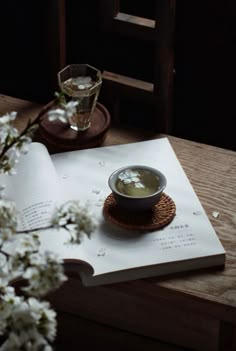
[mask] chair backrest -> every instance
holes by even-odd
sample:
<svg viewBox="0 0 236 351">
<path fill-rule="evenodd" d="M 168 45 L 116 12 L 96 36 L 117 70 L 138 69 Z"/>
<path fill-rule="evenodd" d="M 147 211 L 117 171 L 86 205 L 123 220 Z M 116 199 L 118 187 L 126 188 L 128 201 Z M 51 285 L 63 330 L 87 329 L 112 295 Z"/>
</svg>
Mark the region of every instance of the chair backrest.
<svg viewBox="0 0 236 351">
<path fill-rule="evenodd" d="M 83 4 L 76 2 L 66 2 L 66 44 L 67 63 L 88 63 L 100 69 L 103 73 L 103 82 L 100 94 L 99 101 L 107 107 L 113 120 L 123 124 L 135 125 L 147 128 L 154 128 L 158 131 L 166 133 L 171 131 L 172 117 L 172 103 L 174 52 L 175 16 L 176 0 L 160 0 L 136 1 L 135 8 L 128 8 L 127 4 L 134 4 L 134 2 L 113 0 L 86 0 Z"/>
<path fill-rule="evenodd" d="M 120 121 L 123 117 L 123 121 L 145 127 L 151 126 L 162 132 L 170 132 L 172 123 L 172 100 L 174 61 L 175 6 L 175 0 L 158 0 L 146 3 L 141 7 L 139 15 L 126 13 L 127 9 L 124 6 L 125 1 L 111 0 L 99 0 L 98 22 L 98 26 L 105 44 L 103 43 L 104 56 L 103 71 L 103 87 L 101 96 L 111 113 L 114 119 Z M 145 17 L 142 13 L 146 10 L 149 4 L 149 18 Z"/>
</svg>

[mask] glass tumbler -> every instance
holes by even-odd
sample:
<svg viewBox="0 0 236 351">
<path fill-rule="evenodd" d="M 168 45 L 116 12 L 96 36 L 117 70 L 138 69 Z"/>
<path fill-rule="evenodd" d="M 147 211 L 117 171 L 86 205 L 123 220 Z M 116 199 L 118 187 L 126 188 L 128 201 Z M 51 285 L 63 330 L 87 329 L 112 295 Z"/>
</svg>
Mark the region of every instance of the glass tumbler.
<svg viewBox="0 0 236 351">
<path fill-rule="evenodd" d="M 58 74 L 58 83 L 61 90 L 66 96 L 70 100 L 77 101 L 76 113 L 69 118 L 70 127 L 76 131 L 83 131 L 89 128 L 91 124 L 91 119 L 99 94 L 102 82 L 101 72 L 97 69 L 87 64 L 70 64 L 61 70 Z"/>
</svg>

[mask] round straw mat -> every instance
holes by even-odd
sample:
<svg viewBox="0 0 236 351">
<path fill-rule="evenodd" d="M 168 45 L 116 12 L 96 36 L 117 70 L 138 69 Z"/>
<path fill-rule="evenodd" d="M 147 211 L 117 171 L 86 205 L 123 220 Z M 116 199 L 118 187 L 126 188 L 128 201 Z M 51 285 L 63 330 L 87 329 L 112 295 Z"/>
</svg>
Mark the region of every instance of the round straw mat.
<svg viewBox="0 0 236 351">
<path fill-rule="evenodd" d="M 176 211 L 176 207 L 174 202 L 168 194 L 163 193 L 161 198 L 157 204 L 153 206 L 150 211 L 137 212 L 131 211 L 126 210 L 119 207 L 112 193 L 106 198 L 104 203 L 103 210 L 103 214 L 106 220 L 114 224 L 127 229 L 134 230 L 142 230 L 147 231 L 159 229 L 170 223 L 173 219 L 175 215 Z"/>
</svg>

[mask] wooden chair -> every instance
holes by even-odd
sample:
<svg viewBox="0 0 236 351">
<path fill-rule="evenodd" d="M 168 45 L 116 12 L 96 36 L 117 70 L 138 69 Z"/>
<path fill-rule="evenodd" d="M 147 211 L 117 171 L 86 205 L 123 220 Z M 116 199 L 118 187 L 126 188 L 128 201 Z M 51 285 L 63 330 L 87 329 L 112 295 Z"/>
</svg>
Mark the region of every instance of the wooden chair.
<svg viewBox="0 0 236 351">
<path fill-rule="evenodd" d="M 122 2 L 115 0 L 103 0 L 99 2 L 99 19 L 101 32 L 104 36 L 110 35 L 113 41 L 113 46 L 110 50 L 125 50 L 122 46 L 122 41 L 118 40 L 124 37 L 128 45 L 132 45 L 133 40 L 139 48 L 134 55 L 127 59 L 127 66 L 137 66 L 137 73 L 144 78 L 142 79 L 130 75 L 125 63 L 123 63 L 123 70 L 127 74 L 121 74 L 106 69 L 106 64 L 104 64 L 102 97 L 116 120 L 121 119 L 123 114 L 127 121 L 131 118 L 131 122 L 145 128 L 146 123 L 150 122 L 152 126 L 162 132 L 171 132 L 172 117 L 172 91 L 173 87 L 174 41 L 175 0 L 161 0 L 153 2 L 154 11 L 152 19 L 126 13 L 122 11 Z M 145 61 L 145 48 L 148 47 L 152 54 Z M 145 79 L 149 70 L 151 73 L 149 79 Z M 138 114 L 140 107 L 142 112 Z M 121 105 L 125 103 L 125 108 Z M 133 113 L 133 119 L 130 117 Z M 139 71 L 143 71 L 140 75 Z"/>
<path fill-rule="evenodd" d="M 128 2 L 115 0 L 100 0 L 96 2 L 87 0 L 82 6 L 67 3 L 66 26 L 67 36 L 67 62 L 72 63 L 85 61 L 101 69 L 103 73 L 103 83 L 99 99 L 108 108 L 114 121 L 147 128 L 154 128 L 161 132 L 170 132 L 172 123 L 172 101 L 173 79 L 174 50 L 175 14 L 175 0 L 165 0 L 151 1 L 142 8 L 147 8 L 151 14 L 150 18 L 146 18 L 143 14 L 127 14 L 124 5 Z M 153 4 L 152 8 L 147 5 Z"/>
</svg>

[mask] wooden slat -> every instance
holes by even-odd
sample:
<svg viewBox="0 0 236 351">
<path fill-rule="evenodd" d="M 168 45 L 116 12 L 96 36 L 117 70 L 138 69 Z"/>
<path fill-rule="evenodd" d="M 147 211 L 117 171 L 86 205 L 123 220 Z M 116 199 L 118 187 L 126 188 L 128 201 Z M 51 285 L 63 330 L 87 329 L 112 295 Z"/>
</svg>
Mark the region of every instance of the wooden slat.
<svg viewBox="0 0 236 351">
<path fill-rule="evenodd" d="M 126 36 L 134 39 L 152 41 L 158 41 L 158 26 L 146 26 L 135 23 L 131 21 L 125 21 L 124 19 L 124 15 L 113 18 L 110 29 L 111 32 L 116 33 L 122 34 Z M 151 20 L 146 19 L 146 22 L 151 21 Z M 130 17 L 130 19 L 132 18 L 134 19 L 135 17 Z M 136 21 L 137 21 L 137 17 L 136 16 Z"/>
<path fill-rule="evenodd" d="M 123 34 L 126 36 L 138 39 L 145 40 L 156 40 L 157 33 L 156 29 L 157 25 L 157 22 L 153 20 L 137 16 L 134 16 L 126 13 L 120 12 L 120 1 L 116 0 L 104 0 L 99 2 L 100 23 L 100 27 L 104 30 L 109 32 Z"/>
<path fill-rule="evenodd" d="M 152 107 L 156 117 L 154 120 L 152 116 L 146 116 L 147 120 L 147 125 L 163 133 L 170 131 L 172 125 L 170 116 L 171 106 L 170 95 L 165 96 L 159 91 L 157 82 L 155 85 L 152 83 L 139 80 L 111 72 L 104 71 L 103 76 L 103 88 L 102 95 L 105 99 L 104 101 L 108 106 L 113 118 L 117 121 L 119 121 L 119 110 L 120 98 L 125 97 L 129 98 L 134 104 L 143 103 L 147 104 Z"/>
<path fill-rule="evenodd" d="M 111 72 L 105 71 L 103 73 L 103 83 L 100 98 L 105 97 L 104 103 L 112 106 L 112 111 L 115 103 L 116 104 L 120 105 L 118 100 L 122 97 L 127 97 L 136 104 L 137 101 L 146 103 L 150 105 L 155 105 L 156 101 L 153 94 L 154 88 L 153 83 L 147 82 L 122 75 Z M 119 119 L 118 114 L 115 118 L 115 119 Z"/>
<path fill-rule="evenodd" d="M 104 71 L 102 77 L 103 75 L 103 79 L 114 82 L 115 83 L 124 86 L 124 85 L 132 88 L 139 89 L 146 92 L 152 93 L 154 89 L 154 87 L 153 83 L 148 82 L 136 79 L 126 76 L 114 73 L 115 72 Z"/>
<path fill-rule="evenodd" d="M 119 21 L 131 23 L 137 25 L 144 27 L 153 28 L 155 28 L 156 24 L 156 21 L 150 19 L 137 16 L 132 15 L 125 13 L 119 12 L 114 18 L 114 19 Z"/>
</svg>

